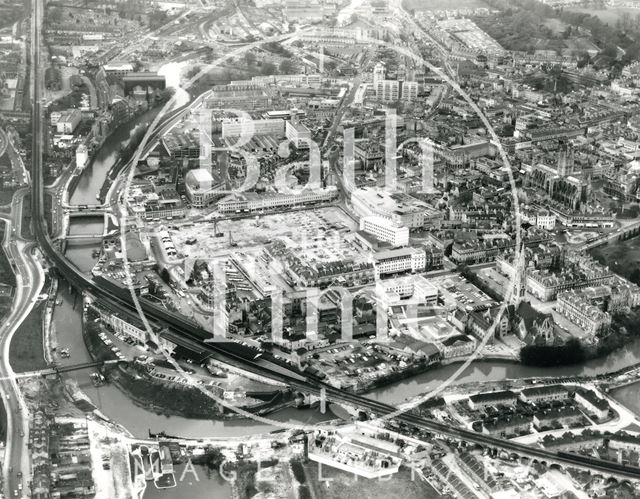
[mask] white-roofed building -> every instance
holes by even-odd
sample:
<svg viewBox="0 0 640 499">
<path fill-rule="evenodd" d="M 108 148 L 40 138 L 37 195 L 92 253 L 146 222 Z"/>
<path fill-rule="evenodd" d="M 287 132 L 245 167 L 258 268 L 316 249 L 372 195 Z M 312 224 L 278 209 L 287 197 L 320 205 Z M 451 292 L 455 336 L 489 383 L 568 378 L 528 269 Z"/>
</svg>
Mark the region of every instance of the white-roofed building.
<svg viewBox="0 0 640 499">
<path fill-rule="evenodd" d="M 195 169 L 189 171 L 185 176 L 185 185 L 187 197 L 194 208 L 202 208 L 210 204 L 217 195 L 220 194 L 213 190 L 214 180 L 210 172 L 205 169 Z"/>
<path fill-rule="evenodd" d="M 368 216 L 360 218 L 360 230 L 373 235 L 377 239 L 381 241 L 387 242 L 397 247 L 409 245 L 409 228 L 384 217 L 378 216 Z"/>
</svg>

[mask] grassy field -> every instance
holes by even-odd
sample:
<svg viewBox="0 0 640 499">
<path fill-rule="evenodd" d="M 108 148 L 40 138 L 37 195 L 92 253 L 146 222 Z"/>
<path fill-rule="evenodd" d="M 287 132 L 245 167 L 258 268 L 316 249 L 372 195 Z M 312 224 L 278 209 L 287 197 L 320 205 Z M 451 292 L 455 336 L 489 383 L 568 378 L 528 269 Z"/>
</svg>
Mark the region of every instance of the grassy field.
<svg viewBox="0 0 640 499">
<path fill-rule="evenodd" d="M 386 499 L 391 498 L 414 499 L 434 499 L 443 497 L 427 483 L 422 481 L 417 475 L 412 479 L 410 469 L 403 468 L 388 480 L 367 479 L 360 477 L 356 480 L 354 475 L 326 466 L 322 466 L 321 478 L 318 473 L 318 463 L 310 462 L 305 467 L 308 485 L 313 488 L 316 499 Z"/>
<path fill-rule="evenodd" d="M 26 195 L 23 200 L 22 216 L 21 227 L 21 237 L 25 239 L 33 239 L 33 235 L 31 225 L 32 218 L 31 213 L 30 195 Z"/>
<path fill-rule="evenodd" d="M 628 279 L 636 269 L 640 269 L 640 236 L 626 241 L 620 241 L 596 248 L 590 252 L 599 262 L 608 265 L 610 269 Z"/>
<path fill-rule="evenodd" d="M 408 9 L 412 9 L 416 11 L 429 11 L 453 9 L 485 8 L 489 6 L 481 0 L 457 0 L 453 2 L 450 0 L 404 0 L 403 5 Z"/>
<path fill-rule="evenodd" d="M 35 306 L 31 312 L 23 322 L 13 336 L 10 346 L 10 363 L 15 372 L 22 372 L 42 369 L 47 367 L 44 358 L 42 339 L 42 332 L 43 312 L 47 303 L 42 301 L 39 305 Z"/>
<path fill-rule="evenodd" d="M 8 205 L 11 203 L 13 196 L 14 191 L 13 189 L 10 189 L 6 190 L 0 190 L 0 205 Z"/>
<path fill-rule="evenodd" d="M 4 250 L 1 245 L 4 240 L 4 235 L 6 228 L 6 224 L 4 221 L 0 221 L 0 284 L 7 286 L 11 286 L 15 289 L 16 281 L 15 276 Z M 12 296 L 4 295 L 0 297 L 0 320 L 9 312 L 12 301 Z"/>
<path fill-rule="evenodd" d="M 4 236 L 6 228 L 6 224 L 4 221 L 0 221 L 0 283 L 16 287 L 16 280 L 11 266 L 7 258 L 4 250 L 1 246 L 4 240 Z"/>
<path fill-rule="evenodd" d="M 640 9 L 625 7 L 618 7 L 606 9 L 598 9 L 579 7 L 566 8 L 567 11 L 589 14 L 596 16 L 602 21 L 613 26 L 617 20 L 625 17 L 629 17 L 633 19 L 640 14 Z"/>
</svg>

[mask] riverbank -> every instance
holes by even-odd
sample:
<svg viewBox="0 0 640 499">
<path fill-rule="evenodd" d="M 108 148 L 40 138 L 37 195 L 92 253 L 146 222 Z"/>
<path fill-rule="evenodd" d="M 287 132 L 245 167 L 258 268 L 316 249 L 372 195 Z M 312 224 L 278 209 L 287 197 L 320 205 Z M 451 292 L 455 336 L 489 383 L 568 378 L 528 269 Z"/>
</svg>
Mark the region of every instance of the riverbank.
<svg viewBox="0 0 640 499">
<path fill-rule="evenodd" d="M 162 108 L 156 107 L 136 115 L 126 122 L 119 125 L 96 150 L 85 168 L 77 174 L 71 177 L 67 187 L 68 198 L 71 205 L 96 204 L 97 199 L 109 177 L 109 173 L 113 171 L 115 165 L 122 162 L 123 151 L 134 137 L 137 130 L 155 116 Z"/>
<path fill-rule="evenodd" d="M 178 416 L 193 419 L 211 419 L 224 420 L 245 418 L 231 409 L 217 403 L 199 388 L 161 380 L 149 375 L 142 364 L 130 364 L 126 366 L 118 365 L 103 370 L 103 374 L 135 404 L 159 415 L 170 416 Z M 87 321 L 87 317 L 83 313 L 83 339 L 90 356 L 97 361 L 116 360 L 115 354 L 97 337 L 103 330 L 101 324 L 93 320 Z M 262 402 L 257 399 L 252 399 L 254 403 L 250 405 L 240 406 L 243 410 L 262 416 L 294 405 L 292 392 L 286 391 L 268 401 Z"/>
<path fill-rule="evenodd" d="M 106 200 L 110 189 L 113 183 L 129 164 L 132 157 L 136 149 L 144 136 L 146 129 L 142 129 L 139 122 L 133 130 L 128 143 L 122 149 L 117 161 L 112 165 L 107 174 L 98 194 L 98 201 L 103 204 Z M 141 115 L 147 123 L 153 120 L 162 109 L 161 107 L 154 107 Z"/>
<path fill-rule="evenodd" d="M 637 415 L 640 415 L 640 379 L 634 383 L 629 384 L 619 388 L 614 389 L 609 392 L 609 396 L 618 402 Z"/>
</svg>

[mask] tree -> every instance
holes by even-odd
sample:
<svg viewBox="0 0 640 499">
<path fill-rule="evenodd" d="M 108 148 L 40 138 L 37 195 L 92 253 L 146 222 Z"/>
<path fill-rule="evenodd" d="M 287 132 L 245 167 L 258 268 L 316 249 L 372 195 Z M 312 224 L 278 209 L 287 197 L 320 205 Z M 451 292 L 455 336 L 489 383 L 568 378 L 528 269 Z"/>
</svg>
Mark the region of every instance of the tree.
<svg viewBox="0 0 640 499">
<path fill-rule="evenodd" d="M 615 45 L 607 45 L 602 52 L 602 56 L 603 55 L 607 57 L 614 58 L 617 56 L 617 49 Z"/>
<path fill-rule="evenodd" d="M 54 7 L 49 10 L 49 11 L 47 15 L 47 19 L 50 24 L 58 24 L 61 22 L 62 18 L 62 9 L 59 7 Z"/>
<path fill-rule="evenodd" d="M 254 65 L 256 61 L 256 57 L 254 53 L 250 51 L 249 51 L 245 53 L 244 58 L 248 66 L 250 66 Z"/>
<path fill-rule="evenodd" d="M 201 66 L 194 66 L 188 70 L 186 74 L 186 78 L 189 80 L 193 78 L 200 73 L 201 68 L 199 67 Z"/>
<path fill-rule="evenodd" d="M 261 73 L 264 75 L 272 75 L 276 73 L 276 67 L 273 63 L 269 62 L 265 62 L 264 64 L 263 62 L 261 69 Z"/>
<path fill-rule="evenodd" d="M 162 10 L 158 9 L 153 11 L 148 14 L 148 22 L 149 28 L 153 30 L 158 28 L 165 24 L 168 20 L 168 16 L 166 12 Z"/>
<path fill-rule="evenodd" d="M 294 72 L 296 68 L 295 69 L 295 65 L 291 59 L 283 59 L 280 64 L 279 69 L 281 73 L 286 74 L 290 74 Z"/>
<path fill-rule="evenodd" d="M 168 87 L 158 92 L 156 96 L 156 104 L 163 104 L 167 102 L 173 97 L 175 93 L 175 89 L 172 87 Z"/>
</svg>

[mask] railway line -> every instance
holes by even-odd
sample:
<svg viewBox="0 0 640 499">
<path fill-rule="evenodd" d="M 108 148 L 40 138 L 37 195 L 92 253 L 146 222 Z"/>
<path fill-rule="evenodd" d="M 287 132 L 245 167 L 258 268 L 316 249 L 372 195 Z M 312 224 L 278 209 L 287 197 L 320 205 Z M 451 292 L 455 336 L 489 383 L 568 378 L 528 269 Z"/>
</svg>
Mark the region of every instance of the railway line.
<svg viewBox="0 0 640 499">
<path fill-rule="evenodd" d="M 144 299 L 139 299 L 142 309 L 149 319 L 170 328 L 169 337 L 179 345 L 192 351 L 215 356 L 240 368 L 288 385 L 292 389 L 316 395 L 325 394 L 329 400 L 366 410 L 378 416 L 394 413 L 398 408 L 346 391 L 337 389 L 320 380 L 295 371 L 276 361 L 260 351 L 232 342 L 206 342 L 212 337 L 210 333 L 184 317 L 161 308 Z M 34 233 L 39 247 L 52 265 L 77 291 L 89 293 L 102 303 L 138 320 L 128 289 L 108 289 L 81 272 L 71 263 L 53 243 L 48 233 L 44 209 L 43 160 L 42 142 L 44 118 L 42 110 L 41 73 L 39 57 L 33 59 L 34 97 L 32 121 L 33 132 L 32 153 L 33 162 L 32 205 Z M 553 452 L 451 426 L 408 413 L 396 415 L 397 420 L 423 429 L 434 434 L 495 449 L 499 449 L 551 463 L 558 463 L 613 475 L 628 479 L 640 479 L 640 468 L 622 467 L 617 463 L 593 459 L 588 460 L 578 455 Z M 36 46 L 34 52 L 39 55 L 40 35 L 36 32 L 33 42 Z"/>
</svg>

